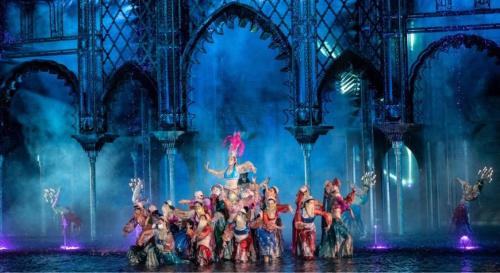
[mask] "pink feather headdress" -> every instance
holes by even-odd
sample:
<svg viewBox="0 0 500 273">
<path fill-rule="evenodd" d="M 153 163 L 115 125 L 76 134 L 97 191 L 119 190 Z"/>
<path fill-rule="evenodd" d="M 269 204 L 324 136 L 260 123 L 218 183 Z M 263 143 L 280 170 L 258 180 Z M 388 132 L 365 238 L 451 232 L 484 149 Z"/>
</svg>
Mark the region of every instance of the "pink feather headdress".
<svg viewBox="0 0 500 273">
<path fill-rule="evenodd" d="M 245 144 L 241 138 L 241 133 L 237 131 L 238 132 L 235 132 L 231 135 L 227 136 L 224 140 L 223 145 L 228 145 L 229 143 L 228 151 L 230 155 L 239 156 L 240 158 L 243 154 L 245 148 Z"/>
</svg>

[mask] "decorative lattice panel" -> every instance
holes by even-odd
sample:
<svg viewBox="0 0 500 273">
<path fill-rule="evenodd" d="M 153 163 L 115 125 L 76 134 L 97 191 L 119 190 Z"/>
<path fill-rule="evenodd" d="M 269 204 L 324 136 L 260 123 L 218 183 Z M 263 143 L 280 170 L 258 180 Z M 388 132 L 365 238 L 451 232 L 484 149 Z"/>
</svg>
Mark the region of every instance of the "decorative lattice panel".
<svg viewBox="0 0 500 273">
<path fill-rule="evenodd" d="M 274 24 L 278 26 L 285 36 L 289 38 L 291 31 L 291 8 L 292 0 L 190 0 L 189 6 L 190 12 L 190 20 L 192 29 L 194 30 L 200 27 L 203 23 L 213 12 L 226 4 L 235 2 L 238 3 L 245 4 L 257 10 L 270 19 Z"/>
<path fill-rule="evenodd" d="M 324 73 L 328 66 L 345 50 L 349 49 L 363 56 L 372 61 L 376 68 L 380 69 L 382 57 L 382 1 L 358 0 L 318 0 L 316 6 L 317 38 L 317 68 L 319 79 Z"/>
<path fill-rule="evenodd" d="M 155 40 L 154 36 L 156 32 L 155 11 L 155 5 L 156 1 L 148 0 L 107 0 L 103 2 L 101 10 L 102 22 L 103 68 L 106 79 L 108 77 L 122 65 L 128 61 L 136 61 L 145 71 L 152 72 L 156 64 L 155 53 Z"/>
</svg>

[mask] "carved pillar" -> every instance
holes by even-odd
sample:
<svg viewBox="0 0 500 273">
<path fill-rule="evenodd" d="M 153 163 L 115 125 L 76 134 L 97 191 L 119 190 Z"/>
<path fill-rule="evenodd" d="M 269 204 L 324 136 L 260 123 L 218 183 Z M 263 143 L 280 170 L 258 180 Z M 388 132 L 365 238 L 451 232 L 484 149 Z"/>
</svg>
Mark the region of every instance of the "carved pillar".
<svg viewBox="0 0 500 273">
<path fill-rule="evenodd" d="M 158 4 L 157 13 L 157 28 L 158 32 L 157 39 L 157 51 L 158 65 L 157 74 L 159 94 L 159 104 L 160 124 L 161 128 L 177 130 L 179 128 L 187 128 L 187 121 L 185 113 L 186 109 L 182 109 L 184 104 L 182 100 L 181 77 L 181 57 L 184 43 L 183 20 L 183 7 L 182 0 L 160 0 Z"/>
<path fill-rule="evenodd" d="M 320 107 L 317 102 L 316 89 L 317 84 L 316 73 L 316 0 L 293 0 L 292 11 L 292 53 L 293 57 L 292 66 L 292 71 L 294 78 L 294 85 L 297 87 L 298 97 L 295 101 L 294 110 L 294 117 L 295 125 L 301 126 L 306 125 L 317 125 L 321 123 L 321 118 Z"/>
<path fill-rule="evenodd" d="M 320 135 L 324 135 L 328 133 L 329 130 L 333 129 L 333 126 L 296 126 L 292 127 L 285 127 L 296 139 L 301 146 L 303 151 L 304 161 L 304 185 L 310 185 L 310 155 L 314 144 Z"/>
<path fill-rule="evenodd" d="M 164 154 L 168 163 L 168 173 L 164 176 L 166 181 L 164 185 L 167 186 L 168 184 L 168 198 L 174 202 L 175 202 L 175 157 L 177 150 L 177 146 L 179 143 L 180 138 L 187 133 L 184 131 L 171 130 L 169 131 L 157 131 L 153 132 L 153 136 L 157 138 L 162 145 Z"/>
<path fill-rule="evenodd" d="M 103 92 L 102 46 L 100 30 L 101 26 L 100 11 L 101 1 L 91 1 L 79 0 L 78 3 L 78 64 L 79 86 L 80 98 L 79 110 L 80 118 L 80 130 L 89 131 L 94 131 L 101 126 L 95 123 L 98 113 L 97 100 Z"/>
<path fill-rule="evenodd" d="M 401 149 L 403 145 L 402 139 L 404 134 L 408 129 L 409 125 L 404 123 L 398 122 L 386 122 L 379 125 L 380 129 L 385 133 L 387 138 L 391 141 L 393 150 L 394 151 L 396 170 L 396 192 L 397 212 L 398 234 L 403 236 L 404 232 L 404 211 L 404 204 L 402 184 L 401 171 Z M 388 174 L 386 175 L 390 175 L 389 170 L 387 170 Z M 390 182 L 390 176 L 389 179 Z"/>
<path fill-rule="evenodd" d="M 320 107 L 317 102 L 316 89 L 317 84 L 316 73 L 316 0 L 293 0 L 292 5 L 292 29 L 291 33 L 292 47 L 292 68 L 293 86 L 292 90 L 296 88 L 296 97 L 294 101 L 293 117 L 294 123 L 294 127 L 285 127 L 296 139 L 302 148 L 304 164 L 304 184 L 308 186 L 311 182 L 311 176 L 310 157 L 313 146 L 319 136 L 324 135 L 334 127 L 330 126 L 320 126 L 322 121 Z"/>
<path fill-rule="evenodd" d="M 89 197 L 90 231 L 90 237 L 91 241 L 96 241 L 96 163 L 98 152 L 101 150 L 105 143 L 114 141 L 117 136 L 109 134 L 81 134 L 71 136 L 78 141 L 82 146 L 82 147 L 87 153 L 89 160 Z"/>
<path fill-rule="evenodd" d="M 105 133 L 105 125 L 102 111 L 98 104 L 98 99 L 103 93 L 102 43 L 101 34 L 101 19 L 100 14 L 101 0 L 92 1 L 78 0 L 78 63 L 79 85 L 80 98 L 79 111 L 79 122 L 80 134 L 72 136 L 79 142 L 87 153 L 89 160 L 89 192 L 90 228 L 90 238 L 93 242 L 96 238 L 96 162 L 98 153 L 106 142 L 111 142 L 118 136 Z"/>
<path fill-rule="evenodd" d="M 407 62 L 407 37 L 406 32 L 407 28 L 406 23 L 407 12 L 406 1 L 400 0 L 386 0 L 385 4 L 384 31 L 384 77 L 385 98 L 384 100 L 386 113 L 385 114 L 386 120 L 393 122 L 397 120 L 405 120 L 406 115 L 404 108 L 406 100 L 407 80 L 408 73 Z"/>
<path fill-rule="evenodd" d="M 23 40 L 28 40 L 33 39 L 34 30 L 33 26 L 34 4 L 33 2 L 24 2 L 20 3 L 20 16 L 21 28 L 20 32 L 22 41 Z"/>
<path fill-rule="evenodd" d="M 310 158 L 313 145 L 312 143 L 301 143 L 300 145 L 302 149 L 303 153 L 304 167 L 304 177 L 305 177 L 304 181 L 304 185 L 308 186 L 310 183 Z"/>
<path fill-rule="evenodd" d="M 48 1 L 49 8 L 50 26 L 50 36 L 53 37 L 62 37 L 63 35 L 63 19 L 64 5 L 63 1 L 57 1 L 52 0 Z"/>
<path fill-rule="evenodd" d="M 39 204 L 40 206 L 40 213 L 41 219 L 40 221 L 41 233 L 43 236 L 47 236 L 47 207 L 43 199 L 44 198 L 40 198 Z M 39 173 L 38 180 L 39 184 L 40 194 L 42 194 L 44 190 L 44 184 L 43 177 L 44 171 L 43 167 L 44 167 L 41 154 L 37 154 L 36 159 L 38 166 Z"/>
<path fill-rule="evenodd" d="M 398 216 L 398 231 L 399 235 L 403 235 L 404 231 L 403 219 L 404 215 L 403 210 L 403 191 L 402 187 L 401 166 L 401 149 L 403 145 L 402 141 L 398 140 L 392 142 L 392 146 L 394 153 L 395 158 L 396 176 L 396 196 Z"/>
<path fill-rule="evenodd" d="M 86 151 L 89 159 L 89 191 L 90 223 L 90 235 L 91 241 L 95 241 L 96 237 L 96 162 L 98 151 L 94 149 Z"/>
</svg>

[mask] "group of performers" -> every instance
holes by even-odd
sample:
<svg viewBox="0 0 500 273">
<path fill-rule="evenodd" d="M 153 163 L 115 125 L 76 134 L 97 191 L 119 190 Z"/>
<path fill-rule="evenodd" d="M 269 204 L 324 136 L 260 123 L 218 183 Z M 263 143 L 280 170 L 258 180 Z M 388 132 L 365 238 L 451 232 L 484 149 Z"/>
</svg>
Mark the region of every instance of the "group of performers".
<svg viewBox="0 0 500 273">
<path fill-rule="evenodd" d="M 248 172 L 256 173 L 256 167 L 249 161 L 239 164 L 237 159 L 243 154 L 244 145 L 238 132 L 225 139 L 225 143 L 229 144 L 228 166 L 222 170 L 211 169 L 208 161 L 205 167 L 207 172 L 219 178 L 224 179 L 224 183 L 212 186 L 209 197 L 200 191 L 196 191 L 191 199 L 178 201 L 185 209 L 176 208 L 171 201 L 164 202 L 160 209 L 141 198 L 142 180 L 132 179 L 130 185 L 133 193 L 134 213 L 132 217 L 122 230 L 128 234 L 140 227 L 140 231 L 135 245 L 128 251 L 127 255 L 131 264 L 144 264 L 148 267 L 155 267 L 164 264 L 176 264 L 192 261 L 201 266 L 224 260 L 243 262 L 262 260 L 266 263 L 281 258 L 284 250 L 283 231 L 285 226 L 280 216 L 285 213 L 294 213 L 292 228 L 292 251 L 295 256 L 309 261 L 316 256 L 324 258 L 348 257 L 353 255 L 353 241 L 348 229 L 341 216 L 346 212 L 355 217 L 351 206 L 359 198 L 364 198 L 370 188 L 375 182 L 375 175 L 371 171 L 362 177 L 362 189 L 354 187 L 344 199 L 340 192 L 340 180 L 336 178 L 325 182 L 323 203 L 314 198 L 307 186 L 300 187 L 295 200 L 296 209 L 280 201 L 278 187 L 270 185 L 269 177 L 259 183 L 254 179 L 248 179 Z M 316 249 L 316 238 L 317 230 L 314 219 L 318 216 L 323 217 L 321 245 Z"/>
<path fill-rule="evenodd" d="M 327 180 L 324 185 L 323 203 L 313 197 L 308 186 L 301 186 L 296 194 L 295 209 L 280 200 L 278 187 L 270 185 L 269 177 L 259 183 L 253 178 L 249 180 L 249 173 L 257 173 L 256 167 L 249 161 L 239 164 L 238 159 L 243 153 L 245 147 L 238 132 L 225 138 L 224 144 L 229 145 L 228 166 L 222 170 L 211 169 L 208 161 L 205 166 L 206 171 L 218 178 L 223 179 L 224 183 L 212 185 L 209 196 L 200 191 L 196 191 L 191 199 L 178 201 L 182 208 L 176 208 L 171 200 L 165 201 L 159 209 L 143 198 L 144 183 L 140 178 L 131 179 L 129 185 L 132 190 L 133 215 L 123 228 L 124 235 L 135 231 L 137 239 L 126 255 L 132 265 L 144 264 L 151 269 L 163 264 L 176 264 L 193 262 L 201 266 L 225 260 L 244 262 L 261 260 L 267 263 L 282 257 L 284 250 L 283 230 L 286 226 L 281 219 L 283 213 L 294 213 L 292 225 L 292 255 L 305 260 L 311 260 L 316 257 L 327 258 L 349 257 L 353 255 L 353 241 L 351 232 L 363 237 L 365 233 L 360 213 L 362 205 L 367 201 L 369 191 L 376 181 L 376 175 L 372 172 L 365 173 L 361 178 L 360 188 L 350 184 L 351 191 L 345 197 L 340 193 L 341 185 L 340 179 Z M 452 223 L 456 235 L 470 237 L 472 233 L 469 219 L 468 204 L 478 199 L 485 184 L 492 182 L 493 168 L 485 167 L 478 171 L 478 176 L 474 185 L 457 178 L 463 190 L 461 201 L 453 212 Z M 59 205 L 61 189 L 46 188 L 43 193 L 43 197 L 61 221 L 64 246 L 81 230 L 81 220 L 71 209 Z M 315 222 L 317 216 L 322 217 L 320 246 L 316 247 L 317 229 Z"/>
</svg>

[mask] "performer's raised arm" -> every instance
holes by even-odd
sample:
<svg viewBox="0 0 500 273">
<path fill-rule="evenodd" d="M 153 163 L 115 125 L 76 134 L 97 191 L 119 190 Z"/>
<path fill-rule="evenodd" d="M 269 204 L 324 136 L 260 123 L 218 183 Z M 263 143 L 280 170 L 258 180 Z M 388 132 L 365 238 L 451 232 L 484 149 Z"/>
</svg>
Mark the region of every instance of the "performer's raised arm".
<svg viewBox="0 0 500 273">
<path fill-rule="evenodd" d="M 210 169 L 209 166 L 209 162 L 207 162 L 205 166 L 205 170 L 209 173 L 217 177 L 218 178 L 223 178 L 224 172 L 224 170 L 218 170 Z"/>
<path fill-rule="evenodd" d="M 255 173 L 257 172 L 257 170 L 253 163 L 249 161 L 247 161 L 241 164 L 237 165 L 237 169 L 238 173 L 252 172 Z"/>
<path fill-rule="evenodd" d="M 183 220 L 185 220 L 189 219 L 194 215 L 194 211 L 191 210 L 185 211 L 179 209 L 175 209 L 174 211 L 174 215 L 178 217 Z"/>
<path fill-rule="evenodd" d="M 51 207 L 55 213 L 58 213 L 57 205 L 59 200 L 60 190 L 61 192 L 61 188 L 60 186 L 57 190 L 51 203 Z"/>
</svg>

